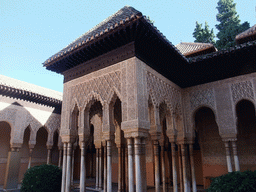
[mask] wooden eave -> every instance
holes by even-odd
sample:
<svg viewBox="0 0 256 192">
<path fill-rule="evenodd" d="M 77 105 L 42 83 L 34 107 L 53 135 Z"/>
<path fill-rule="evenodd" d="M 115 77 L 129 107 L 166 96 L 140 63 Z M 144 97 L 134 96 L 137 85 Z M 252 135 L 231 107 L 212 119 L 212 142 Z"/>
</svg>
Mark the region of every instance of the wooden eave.
<svg viewBox="0 0 256 192">
<path fill-rule="evenodd" d="M 6 86 L 4 85 L 0 85 L 0 94 L 6 96 L 10 97 L 24 100 L 40 104 L 48 106 L 56 107 L 61 108 L 62 102 L 63 101 L 53 98 L 49 97 L 35 93 L 29 91 L 18 89 L 11 87 Z"/>
</svg>

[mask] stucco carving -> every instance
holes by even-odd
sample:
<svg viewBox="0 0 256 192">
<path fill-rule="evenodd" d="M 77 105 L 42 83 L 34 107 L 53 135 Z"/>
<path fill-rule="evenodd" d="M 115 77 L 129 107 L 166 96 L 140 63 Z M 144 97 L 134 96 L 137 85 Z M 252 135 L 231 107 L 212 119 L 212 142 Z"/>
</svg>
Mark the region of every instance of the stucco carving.
<svg viewBox="0 0 256 192">
<path fill-rule="evenodd" d="M 211 107 L 213 109 L 215 109 L 215 103 L 214 92 L 213 88 L 210 88 L 208 89 L 197 91 L 190 93 L 190 105 L 191 111 L 192 111 L 200 106 L 204 106 L 203 105 Z"/>
<path fill-rule="evenodd" d="M 168 107 L 172 112 L 177 112 L 175 113 L 181 114 L 181 95 L 180 91 L 175 88 L 171 85 L 162 79 L 161 79 L 148 71 L 147 74 L 147 85 L 148 93 L 150 96 L 154 105 L 159 105 L 163 102 L 167 102 L 166 103 Z"/>
<path fill-rule="evenodd" d="M 254 100 L 253 86 L 251 81 L 244 81 L 242 82 L 236 83 L 231 85 L 232 98 L 234 103 L 238 103 L 236 102 L 242 99 L 245 99 Z"/>
<path fill-rule="evenodd" d="M 90 79 L 89 81 L 83 82 L 83 83 L 72 86 L 68 92 L 70 93 L 71 100 L 73 100 L 72 97 L 76 95 L 77 102 L 79 106 L 83 106 L 85 101 L 87 104 L 91 98 L 90 95 L 95 95 L 95 94 L 100 96 L 99 100 L 105 102 L 111 98 L 110 94 L 113 94 L 113 92 L 117 92 L 118 96 L 121 96 L 121 85 L 120 80 L 121 72 L 119 71 L 115 71 L 106 74 L 97 78 Z"/>
</svg>

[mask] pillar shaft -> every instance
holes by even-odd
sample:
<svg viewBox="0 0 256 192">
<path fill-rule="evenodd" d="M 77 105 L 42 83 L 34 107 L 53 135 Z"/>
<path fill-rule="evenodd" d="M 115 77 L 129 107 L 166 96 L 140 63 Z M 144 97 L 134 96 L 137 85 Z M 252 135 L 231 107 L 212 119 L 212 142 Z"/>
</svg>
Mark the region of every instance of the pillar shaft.
<svg viewBox="0 0 256 192">
<path fill-rule="evenodd" d="M 183 181 L 182 166 L 181 151 L 181 145 L 178 145 L 178 150 L 179 164 L 179 174 L 180 178 L 179 176 L 180 182 L 180 192 L 183 192 Z"/>
<path fill-rule="evenodd" d="M 71 181 L 72 165 L 72 143 L 67 143 L 67 157 L 66 172 L 66 183 L 65 192 L 70 192 L 71 188 Z"/>
<path fill-rule="evenodd" d="M 62 167 L 63 165 L 62 172 L 62 179 L 61 192 L 65 192 L 66 180 L 66 173 L 67 157 L 67 143 L 64 143 L 63 148 L 63 163 Z"/>
<path fill-rule="evenodd" d="M 172 160 L 172 166 L 173 182 L 173 192 L 178 192 L 178 187 L 177 174 L 176 161 L 176 157 L 175 144 L 173 141 L 171 144 Z"/>
<path fill-rule="evenodd" d="M 47 160 L 47 164 L 50 164 L 51 162 L 51 149 L 48 149 Z"/>
<path fill-rule="evenodd" d="M 236 141 L 232 141 L 233 155 L 234 155 L 235 169 L 236 171 L 240 171 L 239 161 L 237 152 L 237 148 Z"/>
<path fill-rule="evenodd" d="M 122 169 L 121 171 L 122 167 L 122 157 L 121 150 L 121 146 L 118 146 L 118 192 L 121 192 L 122 188 L 121 184 L 122 186 Z"/>
<path fill-rule="evenodd" d="M 99 187 L 99 155 L 98 154 L 99 150 L 100 149 L 96 148 L 96 189 L 100 188 Z"/>
<path fill-rule="evenodd" d="M 99 189 L 102 190 L 102 148 L 99 148 L 99 175 L 98 173 L 99 181 Z"/>
<path fill-rule="evenodd" d="M 232 172 L 232 167 L 230 153 L 229 145 L 229 141 L 225 141 L 224 144 L 225 144 L 226 154 L 227 164 L 228 172 Z"/>
<path fill-rule="evenodd" d="M 188 183 L 186 165 L 187 165 L 186 160 L 186 146 L 185 144 L 181 144 L 181 148 L 182 160 L 183 176 L 184 188 L 184 192 L 188 192 Z"/>
<path fill-rule="evenodd" d="M 60 149 L 59 150 L 59 156 L 58 167 L 61 167 L 62 166 L 61 161 L 62 163 L 62 151 L 64 150 Z"/>
<path fill-rule="evenodd" d="M 107 147 L 105 143 L 104 152 L 104 192 L 107 192 Z"/>
<path fill-rule="evenodd" d="M 192 179 L 192 188 L 193 192 L 197 192 L 196 179 L 195 172 L 194 161 L 193 148 L 193 144 L 189 144 L 190 158 L 191 171 Z"/>
<path fill-rule="evenodd" d="M 158 141 L 154 141 L 154 152 L 155 168 L 155 190 L 156 192 L 160 192 L 160 175 L 159 160 L 159 148 Z"/>
<path fill-rule="evenodd" d="M 75 185 L 74 184 L 73 180 L 74 182 L 74 159 L 75 147 L 73 146 L 72 155 L 72 157 L 71 161 L 72 159 L 71 168 L 71 186 Z"/>
<path fill-rule="evenodd" d="M 32 153 L 33 149 L 31 147 L 30 149 L 29 156 L 28 169 L 31 167 L 32 157 Z"/>
<path fill-rule="evenodd" d="M 85 192 L 86 190 L 86 172 L 85 157 L 85 150 L 86 152 L 85 142 L 82 142 L 80 146 L 81 150 L 81 160 L 80 164 L 81 162 L 80 171 L 80 192 Z"/>
<path fill-rule="evenodd" d="M 135 139 L 135 146 L 134 144 L 135 150 L 135 160 L 136 172 L 135 170 L 136 178 L 136 192 L 143 192 L 145 188 L 145 181 L 144 183 L 143 179 L 146 179 L 143 174 L 143 168 L 141 163 L 142 159 L 143 152 L 143 148 L 141 140 L 142 139 L 138 137 L 136 138 Z"/>
<path fill-rule="evenodd" d="M 111 140 L 108 140 L 107 143 L 107 192 L 112 192 L 112 159 L 111 157 L 112 153 L 111 155 L 112 145 Z"/>
<path fill-rule="evenodd" d="M 134 192 L 134 169 L 133 165 L 134 167 L 133 156 L 133 142 L 132 138 L 128 138 L 127 140 L 128 148 L 128 178 L 129 176 L 128 180 L 129 192 Z"/>
<path fill-rule="evenodd" d="M 166 192 L 166 180 L 165 165 L 165 155 L 164 146 L 161 146 L 161 155 L 162 169 L 162 176 L 163 188 L 163 192 Z"/>
</svg>

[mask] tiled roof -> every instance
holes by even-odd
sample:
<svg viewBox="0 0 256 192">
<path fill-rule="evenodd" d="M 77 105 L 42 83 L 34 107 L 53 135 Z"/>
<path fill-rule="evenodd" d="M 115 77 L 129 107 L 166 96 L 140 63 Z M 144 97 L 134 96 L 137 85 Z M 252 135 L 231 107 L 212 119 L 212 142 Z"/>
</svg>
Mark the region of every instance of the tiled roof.
<svg viewBox="0 0 256 192">
<path fill-rule="evenodd" d="M 249 37 L 256 36 L 256 24 L 255 25 L 245 31 L 241 33 L 236 36 L 236 41 L 239 43 L 244 41 L 241 39 L 255 40 L 256 37 L 253 39 L 248 39 L 251 38 Z"/>
<path fill-rule="evenodd" d="M 22 81 L 12 78 L 2 75 L 0 75 L 0 87 L 7 87 L 32 93 L 40 95 L 57 100 L 62 101 L 62 95 L 64 95 L 60 92 L 49 89 L 32 84 Z"/>
<path fill-rule="evenodd" d="M 185 56 L 189 56 L 187 55 L 193 54 L 197 52 L 199 52 L 210 48 L 214 48 L 216 51 L 216 48 L 210 43 L 190 43 L 182 42 L 178 44 L 177 43 L 176 48 Z"/>
<path fill-rule="evenodd" d="M 224 55 L 227 55 L 231 53 L 235 53 L 237 51 L 245 49 L 252 47 L 255 47 L 256 45 L 256 40 L 254 41 L 252 41 L 237 45 L 237 46 L 226 48 L 228 49 L 225 49 L 215 52 L 202 55 L 201 55 L 194 57 L 188 58 L 188 60 L 190 63 L 194 63 L 200 61 L 212 58 Z"/>
<path fill-rule="evenodd" d="M 92 40 L 118 27 L 118 26 L 143 15 L 143 14 L 132 7 L 128 6 L 125 6 L 117 12 L 100 23 L 81 36 L 71 43 L 66 47 L 51 57 L 43 63 L 45 65 L 50 62 L 58 58 L 67 54 Z"/>
<path fill-rule="evenodd" d="M 78 38 L 66 47 L 57 53 L 52 56 L 43 63 L 44 66 L 47 66 L 54 62 L 60 58 L 65 56 L 82 47 L 89 44 L 92 41 L 118 28 L 126 23 L 133 21 L 137 19 L 144 18 L 147 22 L 148 24 L 152 26 L 157 34 L 164 39 L 165 43 L 166 42 L 174 49 L 180 54 L 179 50 L 156 28 L 146 17 L 142 15 L 143 14 L 134 8 L 129 6 L 125 6 L 117 12 L 103 21 L 97 25 L 80 37 Z M 182 54 L 181 56 L 182 58 L 186 60 L 186 59 Z"/>
</svg>

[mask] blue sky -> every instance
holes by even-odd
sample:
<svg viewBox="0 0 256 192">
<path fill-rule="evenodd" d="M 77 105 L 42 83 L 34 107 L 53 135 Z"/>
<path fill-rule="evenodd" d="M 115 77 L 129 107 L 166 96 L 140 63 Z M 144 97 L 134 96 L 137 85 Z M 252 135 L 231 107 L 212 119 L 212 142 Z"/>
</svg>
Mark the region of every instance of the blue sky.
<svg viewBox="0 0 256 192">
<path fill-rule="evenodd" d="M 218 33 L 214 26 L 217 24 L 216 17 L 217 12 L 216 8 L 218 0 L 165 0 L 151 1 L 153 0 L 142 1 L 138 0 L 134 1 L 117 0 L 107 1 L 100 0 L 96 1 L 82 0 L 69 0 L 71 1 L 59 0 L 0 0 L 0 66 L 1 74 L 24 81 L 55 90 L 62 92 L 63 86 L 63 76 L 47 70 L 42 65 L 43 62 L 66 46 L 80 36 L 109 16 L 113 14 L 126 5 L 132 6 L 153 20 L 156 27 L 175 45 L 181 42 L 194 42 L 192 34 L 194 30 L 196 20 L 200 23 L 208 22 L 210 28 L 214 28 L 215 34 Z M 237 4 L 236 8 L 242 22 L 248 21 L 252 27 L 256 22 L 256 14 L 255 10 L 256 4 L 255 0 L 234 0 Z"/>
</svg>

